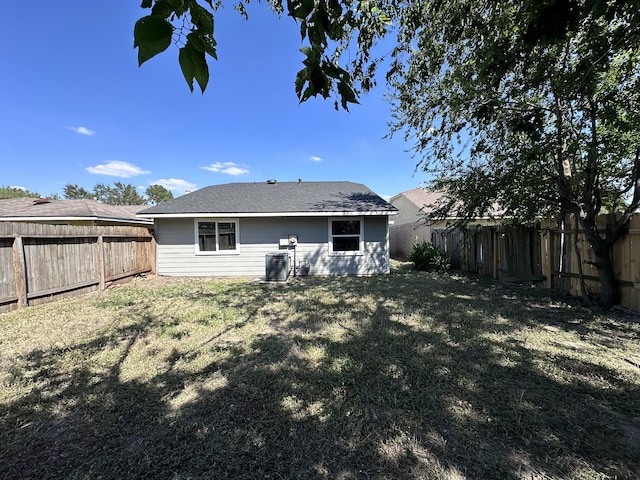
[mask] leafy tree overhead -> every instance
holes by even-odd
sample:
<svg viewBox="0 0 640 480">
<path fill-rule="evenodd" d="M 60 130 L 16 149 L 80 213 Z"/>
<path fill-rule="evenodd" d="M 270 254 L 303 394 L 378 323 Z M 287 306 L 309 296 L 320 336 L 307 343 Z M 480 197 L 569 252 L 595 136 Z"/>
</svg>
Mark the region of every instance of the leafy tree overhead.
<svg viewBox="0 0 640 480">
<path fill-rule="evenodd" d="M 39 198 L 42 196 L 38 193 L 29 191 L 21 188 L 6 186 L 2 186 L 0 189 L 0 199 L 22 198 L 25 197 L 35 198 Z"/>
<path fill-rule="evenodd" d="M 288 15 L 300 24 L 301 39 L 309 42 L 300 49 L 306 58 L 295 80 L 295 90 L 301 101 L 317 95 L 327 98 L 334 94 L 342 108 L 348 109 L 348 103 L 357 103 L 357 85 L 367 91 L 372 85 L 371 75 L 378 61 L 370 62 L 369 50 L 384 33 L 390 22 L 389 17 L 378 8 L 376 2 L 370 2 L 291 0 L 286 5 Z M 134 29 L 134 47 L 138 49 L 138 61 L 139 65 L 165 50 L 173 43 L 179 48 L 178 61 L 189 88 L 193 91 L 195 81 L 203 93 L 207 86 L 209 78 L 209 68 L 206 57 L 217 59 L 216 42 L 214 35 L 214 12 L 223 5 L 221 1 L 205 0 L 142 0 L 141 8 L 150 10 L 148 14 L 136 22 Z M 359 49 L 350 73 L 340 62 L 340 55 L 349 45 L 353 38 L 357 38 Z M 268 2 L 269 7 L 279 16 L 285 9 L 284 2 L 280 0 Z M 235 6 L 242 16 L 248 17 L 247 8 L 250 0 L 240 0 Z M 366 71 L 362 70 L 365 66 L 370 68 Z"/>
<path fill-rule="evenodd" d="M 145 192 L 147 197 L 148 203 L 156 204 L 174 199 L 172 192 L 162 185 L 155 184 L 148 187 Z"/>
</svg>

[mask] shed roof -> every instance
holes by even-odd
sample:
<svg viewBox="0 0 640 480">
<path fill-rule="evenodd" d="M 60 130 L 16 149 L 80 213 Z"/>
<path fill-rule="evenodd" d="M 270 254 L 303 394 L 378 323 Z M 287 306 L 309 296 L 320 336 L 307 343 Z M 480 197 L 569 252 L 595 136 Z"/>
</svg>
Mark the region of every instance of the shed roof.
<svg viewBox="0 0 640 480">
<path fill-rule="evenodd" d="M 323 213 L 364 214 L 393 214 L 397 212 L 396 208 L 362 184 L 343 181 L 333 182 L 270 182 L 234 183 L 210 186 L 157 205 L 142 211 L 138 215 L 151 217 L 162 216 L 187 216 L 196 214 L 229 215 L 298 215 Z"/>
<path fill-rule="evenodd" d="M 0 200 L 0 220 L 11 220 L 15 221 L 24 220 L 83 220 L 106 221 L 129 223 L 151 223 L 147 220 L 136 216 L 137 212 L 144 208 L 144 206 L 119 206 L 102 204 L 89 199 L 61 200 L 37 199 L 24 197 L 22 198 L 4 199 Z"/>
</svg>

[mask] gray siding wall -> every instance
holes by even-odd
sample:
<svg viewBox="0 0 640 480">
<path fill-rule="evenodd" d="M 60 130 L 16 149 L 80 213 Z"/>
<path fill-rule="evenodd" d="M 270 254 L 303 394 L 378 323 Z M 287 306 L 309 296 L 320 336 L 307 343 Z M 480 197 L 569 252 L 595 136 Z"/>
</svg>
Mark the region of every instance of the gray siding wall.
<svg viewBox="0 0 640 480">
<path fill-rule="evenodd" d="M 398 209 L 398 213 L 392 217 L 394 225 L 401 225 L 410 224 L 415 225 L 420 223 L 424 223 L 423 218 L 423 213 L 421 212 L 419 207 L 402 195 L 392 199 L 390 203 Z"/>
<path fill-rule="evenodd" d="M 390 225 L 390 253 L 393 258 L 400 259 L 408 258 L 411 252 L 414 242 L 426 242 L 431 243 L 432 227 L 424 224 L 414 224 Z"/>
<path fill-rule="evenodd" d="M 296 263 L 307 267 L 309 275 L 365 275 L 389 273 L 388 216 L 364 216 L 364 242 L 363 253 L 356 255 L 330 255 L 328 241 L 329 229 L 327 217 L 279 218 L 239 218 L 239 253 L 220 255 L 195 255 L 194 220 L 190 218 L 182 219 L 156 219 L 155 226 L 157 245 L 157 271 L 158 275 L 181 276 L 249 276 L 264 277 L 266 253 L 287 250 L 279 247 L 279 240 L 296 234 L 299 242 L 295 252 Z M 294 251 L 290 248 L 289 253 L 293 264 Z"/>
<path fill-rule="evenodd" d="M 410 255 L 414 241 L 424 241 L 431 242 L 431 227 L 426 225 L 424 221 L 423 215 L 418 207 L 404 196 L 401 195 L 392 199 L 391 203 L 398 209 L 398 214 L 393 217 L 393 225 L 390 226 L 390 252 L 392 257 L 397 258 L 406 258 Z"/>
</svg>

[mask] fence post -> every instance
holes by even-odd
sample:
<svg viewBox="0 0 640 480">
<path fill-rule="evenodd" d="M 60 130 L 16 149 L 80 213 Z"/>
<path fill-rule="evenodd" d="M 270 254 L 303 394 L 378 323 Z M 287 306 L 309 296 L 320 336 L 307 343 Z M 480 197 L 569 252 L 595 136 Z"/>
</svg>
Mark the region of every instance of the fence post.
<svg viewBox="0 0 640 480">
<path fill-rule="evenodd" d="M 554 289 L 554 268 L 555 246 L 555 236 L 553 230 L 549 229 L 547 232 L 547 248 L 546 269 L 548 273 L 546 279 L 545 284 L 546 288 L 550 289 Z"/>
<path fill-rule="evenodd" d="M 15 236 L 13 244 L 13 260 L 14 274 L 16 289 L 16 294 L 18 297 L 18 307 L 28 306 L 28 300 L 27 281 L 26 268 L 23 239 L 21 236 Z"/>
<path fill-rule="evenodd" d="M 99 290 L 101 291 L 105 289 L 105 278 L 104 243 L 104 239 L 102 234 L 100 234 L 97 239 L 96 246 L 96 263 L 99 282 Z"/>
<path fill-rule="evenodd" d="M 155 235 L 151 235 L 151 240 L 147 243 L 150 243 L 146 250 L 147 254 L 147 261 L 150 265 L 151 269 L 151 274 L 156 274 L 157 264 L 157 254 L 156 256 L 157 249 L 157 245 Z"/>
<path fill-rule="evenodd" d="M 462 240 L 461 257 L 461 270 L 464 272 L 468 272 L 468 239 L 466 233 L 466 228 L 462 228 L 461 231 Z"/>
<path fill-rule="evenodd" d="M 499 260 L 499 256 L 500 252 L 498 243 L 499 239 L 498 228 L 492 228 L 493 244 L 493 276 L 494 279 L 497 280 L 499 279 L 499 267 L 500 265 Z"/>
</svg>

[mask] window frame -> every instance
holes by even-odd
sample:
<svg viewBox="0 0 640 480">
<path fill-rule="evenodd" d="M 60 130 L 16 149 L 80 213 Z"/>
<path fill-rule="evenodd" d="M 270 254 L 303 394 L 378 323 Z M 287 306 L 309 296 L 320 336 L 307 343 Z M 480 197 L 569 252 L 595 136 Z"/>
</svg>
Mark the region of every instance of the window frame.
<svg viewBox="0 0 640 480">
<path fill-rule="evenodd" d="M 343 217 L 332 217 L 328 218 L 328 234 L 329 254 L 333 256 L 349 256 L 364 255 L 364 217 L 357 217 L 345 216 Z M 358 221 L 360 225 L 359 234 L 343 234 L 333 235 L 332 223 L 337 221 Z M 334 251 L 333 244 L 334 246 L 334 237 L 340 238 L 349 237 L 354 237 L 359 236 L 358 246 L 358 250 Z"/>
<path fill-rule="evenodd" d="M 240 253 L 239 232 L 240 227 L 238 218 L 203 218 L 194 218 L 194 244 L 195 254 L 199 256 L 233 255 L 237 255 Z M 199 223 L 215 223 L 215 250 L 200 250 Z M 218 225 L 222 223 L 233 223 L 235 226 L 235 249 L 220 250 L 220 229 Z"/>
</svg>

